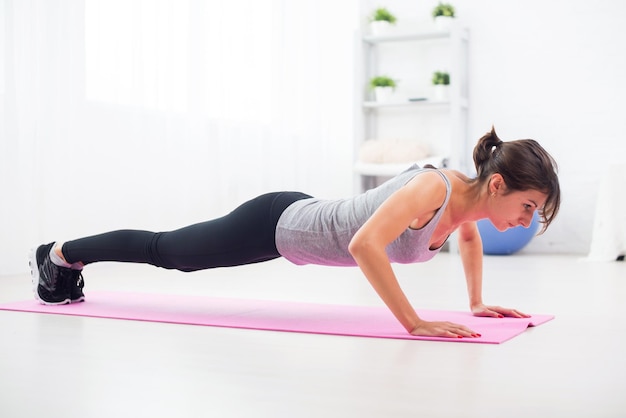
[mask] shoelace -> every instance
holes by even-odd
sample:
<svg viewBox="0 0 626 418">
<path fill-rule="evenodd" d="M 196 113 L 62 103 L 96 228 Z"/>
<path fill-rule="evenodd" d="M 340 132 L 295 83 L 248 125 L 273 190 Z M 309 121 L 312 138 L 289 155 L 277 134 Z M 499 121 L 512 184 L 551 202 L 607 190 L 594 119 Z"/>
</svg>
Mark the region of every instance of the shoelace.
<svg viewBox="0 0 626 418">
<path fill-rule="evenodd" d="M 75 278 L 75 285 L 80 289 L 82 289 L 84 282 L 81 270 L 73 270 L 73 275 Z"/>
<path fill-rule="evenodd" d="M 63 279 L 65 275 L 63 269 L 57 266 L 48 259 L 46 259 L 41 266 L 40 278 L 44 279 L 43 280 L 44 287 L 46 287 L 49 291 L 54 292 L 60 287 L 64 287 L 66 280 L 61 280 L 61 283 L 59 283 L 59 279 Z"/>
</svg>

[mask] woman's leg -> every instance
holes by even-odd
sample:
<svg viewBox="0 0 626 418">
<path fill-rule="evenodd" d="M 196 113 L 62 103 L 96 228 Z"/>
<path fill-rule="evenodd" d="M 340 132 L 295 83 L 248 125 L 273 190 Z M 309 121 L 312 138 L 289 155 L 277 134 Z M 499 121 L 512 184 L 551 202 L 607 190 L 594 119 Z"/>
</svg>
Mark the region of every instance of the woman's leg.
<svg viewBox="0 0 626 418">
<path fill-rule="evenodd" d="M 296 192 L 279 192 L 262 195 L 243 204 L 224 217 L 192 225 L 172 231 L 155 233 L 147 231 L 131 230 L 120 230 L 70 241 L 64 243 L 61 250 L 66 261 L 70 264 L 79 263 L 88 264 L 101 261 L 148 263 L 162 268 L 189 271 L 254 263 L 269 260 L 280 256 L 275 245 L 275 230 L 278 219 L 286 207 L 298 200 L 311 197 L 305 194 Z"/>
</svg>

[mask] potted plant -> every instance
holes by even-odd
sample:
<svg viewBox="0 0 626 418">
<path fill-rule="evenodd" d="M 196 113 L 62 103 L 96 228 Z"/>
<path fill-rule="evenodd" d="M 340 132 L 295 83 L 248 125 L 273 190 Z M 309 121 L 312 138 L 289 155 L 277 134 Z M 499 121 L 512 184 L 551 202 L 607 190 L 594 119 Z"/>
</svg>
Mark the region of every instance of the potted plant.
<svg viewBox="0 0 626 418">
<path fill-rule="evenodd" d="M 432 13 L 437 29 L 442 30 L 449 30 L 452 20 L 455 16 L 455 9 L 451 4 L 439 2 L 437 6 L 433 9 Z"/>
<path fill-rule="evenodd" d="M 449 91 L 450 77 L 448 72 L 437 71 L 433 73 L 432 83 L 434 90 L 434 96 L 435 100 L 441 101 L 445 101 L 449 100 Z"/>
<path fill-rule="evenodd" d="M 379 8 L 375 10 L 370 18 L 370 27 L 372 35 L 376 36 L 381 35 L 385 33 L 389 30 L 390 26 L 395 24 L 397 20 L 395 16 L 389 12 L 386 8 Z"/>
<path fill-rule="evenodd" d="M 370 81 L 370 88 L 374 90 L 375 97 L 377 102 L 387 102 L 391 97 L 396 86 L 396 81 L 388 76 L 375 76 Z"/>
</svg>

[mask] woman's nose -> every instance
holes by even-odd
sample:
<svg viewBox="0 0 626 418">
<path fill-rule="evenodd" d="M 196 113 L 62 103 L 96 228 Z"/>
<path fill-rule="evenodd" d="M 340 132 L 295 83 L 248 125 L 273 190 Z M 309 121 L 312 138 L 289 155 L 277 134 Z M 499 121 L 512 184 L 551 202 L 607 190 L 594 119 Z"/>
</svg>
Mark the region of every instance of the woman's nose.
<svg viewBox="0 0 626 418">
<path fill-rule="evenodd" d="M 532 215 L 528 216 L 524 216 L 520 217 L 519 222 L 519 224 L 525 228 L 527 228 L 530 226 L 532 218 Z"/>
</svg>

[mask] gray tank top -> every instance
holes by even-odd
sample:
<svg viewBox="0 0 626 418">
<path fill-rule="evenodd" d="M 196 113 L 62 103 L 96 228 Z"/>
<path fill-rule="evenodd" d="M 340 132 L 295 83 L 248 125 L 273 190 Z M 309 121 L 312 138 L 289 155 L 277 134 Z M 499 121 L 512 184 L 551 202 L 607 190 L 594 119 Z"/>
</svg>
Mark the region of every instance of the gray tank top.
<svg viewBox="0 0 626 418">
<path fill-rule="evenodd" d="M 418 230 L 408 228 L 395 240 L 387 246 L 386 251 L 391 262 L 400 263 L 411 263 L 428 261 L 438 253 L 441 247 L 433 250 L 429 249 L 429 241 L 449 201 L 451 189 L 450 183 L 446 176 L 438 170 L 426 169 L 414 165 L 405 171 L 377 187 L 359 195 L 347 199 L 335 200 L 325 200 L 314 198 L 299 200 L 287 207 L 278 220 L 276 231 L 276 245 L 280 254 L 291 262 L 298 265 L 313 264 L 332 266 L 357 266 L 356 262 L 348 251 L 348 246 L 352 238 L 359 229 L 388 197 L 403 186 L 415 176 L 426 171 L 435 171 L 441 175 L 446 185 L 447 192 L 444 202 L 429 222 Z"/>
</svg>

